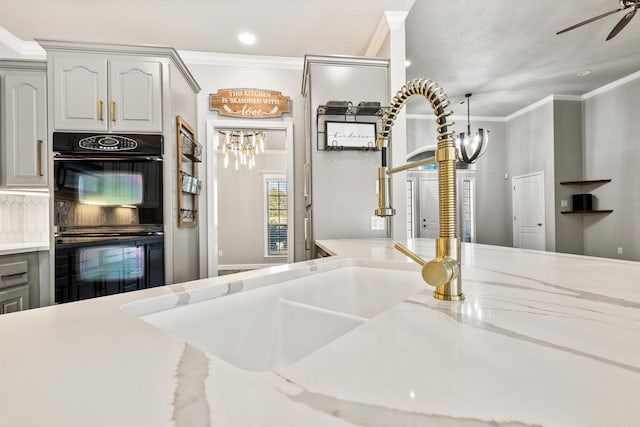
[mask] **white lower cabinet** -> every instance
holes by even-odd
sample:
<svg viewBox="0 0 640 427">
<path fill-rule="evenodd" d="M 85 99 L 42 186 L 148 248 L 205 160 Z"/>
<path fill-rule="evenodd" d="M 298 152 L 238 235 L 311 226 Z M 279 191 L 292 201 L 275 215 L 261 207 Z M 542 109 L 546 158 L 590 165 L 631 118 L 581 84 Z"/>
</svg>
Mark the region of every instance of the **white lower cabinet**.
<svg viewBox="0 0 640 427">
<path fill-rule="evenodd" d="M 2 185 L 6 187 L 47 187 L 47 132 L 46 75 L 43 62 L 41 71 L 33 68 L 40 66 L 32 62 L 26 62 L 24 70 L 19 69 L 20 62 L 16 61 L 6 62 L 0 60 L 1 100 L 2 119 L 3 124 L 0 138 L 2 146 Z"/>
</svg>

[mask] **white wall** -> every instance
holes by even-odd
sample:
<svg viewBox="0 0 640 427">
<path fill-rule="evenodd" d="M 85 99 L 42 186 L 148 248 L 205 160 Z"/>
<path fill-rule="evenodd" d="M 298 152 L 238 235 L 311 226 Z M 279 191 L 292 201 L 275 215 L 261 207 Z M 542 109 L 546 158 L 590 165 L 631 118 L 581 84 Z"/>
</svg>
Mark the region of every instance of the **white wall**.
<svg viewBox="0 0 640 427">
<path fill-rule="evenodd" d="M 256 156 L 256 165 L 253 169 L 240 165 L 239 169 L 235 170 L 234 162 L 230 160 L 229 168 L 219 167 L 218 172 L 218 183 L 219 195 L 218 202 L 220 207 L 219 214 L 218 249 L 224 254 L 219 257 L 219 265 L 250 265 L 270 263 L 286 263 L 286 258 L 264 257 L 265 209 L 264 186 L 264 177 L 266 173 L 281 173 L 286 176 L 286 156 L 284 151 L 266 151 Z M 218 165 L 223 165 L 223 155 L 218 152 Z"/>
<path fill-rule="evenodd" d="M 207 151 L 215 148 L 206 145 L 206 121 L 212 119 L 235 120 L 227 117 L 220 117 L 217 112 L 209 110 L 209 95 L 216 93 L 219 89 L 236 87 L 245 88 L 257 88 L 278 91 L 291 99 L 290 112 L 273 121 L 292 121 L 294 134 L 294 198 L 295 202 L 294 217 L 295 244 L 293 248 L 296 262 L 304 259 L 304 241 L 303 220 L 305 212 L 302 181 L 303 177 L 304 149 L 302 145 L 304 141 L 303 100 L 300 91 L 302 76 L 302 61 L 297 65 L 262 62 L 258 60 L 242 65 L 216 64 L 215 59 L 208 64 L 188 63 L 188 67 L 202 89 L 198 97 L 198 110 L 197 131 L 203 147 L 203 157 L 207 158 Z M 207 221 L 214 221 L 214 218 L 203 218 L 201 222 L 200 245 L 201 265 L 207 265 L 208 255 L 206 249 L 206 230 L 208 226 Z M 214 190 L 214 182 L 204 182 L 200 205 L 205 207 Z M 207 165 L 203 163 L 200 169 L 202 177 L 207 175 Z M 257 122 L 271 119 L 256 119 Z"/>
</svg>

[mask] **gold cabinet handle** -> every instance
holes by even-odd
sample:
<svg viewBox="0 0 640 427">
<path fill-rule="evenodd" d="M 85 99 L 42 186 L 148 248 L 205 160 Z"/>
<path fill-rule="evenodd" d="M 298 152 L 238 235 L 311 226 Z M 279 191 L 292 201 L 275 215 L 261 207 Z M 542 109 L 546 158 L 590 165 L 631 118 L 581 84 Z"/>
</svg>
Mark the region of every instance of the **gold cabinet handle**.
<svg viewBox="0 0 640 427">
<path fill-rule="evenodd" d="M 42 169 L 42 165 L 43 161 L 42 156 L 43 140 L 38 139 L 40 140 L 37 140 L 38 145 L 37 150 L 38 148 L 38 153 L 37 158 L 38 166 L 39 176 L 44 176 L 43 170 Z"/>
<path fill-rule="evenodd" d="M 115 116 L 115 101 L 111 101 L 110 106 L 110 113 L 111 121 L 114 122 L 116 121 Z"/>
<path fill-rule="evenodd" d="M 99 121 L 103 121 L 103 102 L 104 101 L 100 100 L 98 102 L 98 119 Z"/>
</svg>

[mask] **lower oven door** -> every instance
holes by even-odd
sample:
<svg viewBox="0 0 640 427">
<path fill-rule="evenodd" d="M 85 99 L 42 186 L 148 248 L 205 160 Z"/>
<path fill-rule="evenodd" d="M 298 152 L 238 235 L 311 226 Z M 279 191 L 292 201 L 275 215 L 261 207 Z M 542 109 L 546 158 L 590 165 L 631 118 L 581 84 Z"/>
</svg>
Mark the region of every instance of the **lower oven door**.
<svg viewBox="0 0 640 427">
<path fill-rule="evenodd" d="M 57 239 L 55 256 L 55 303 L 63 303 L 164 285 L 164 245 L 162 236 L 118 237 L 112 236 L 88 241 L 84 239 Z"/>
</svg>

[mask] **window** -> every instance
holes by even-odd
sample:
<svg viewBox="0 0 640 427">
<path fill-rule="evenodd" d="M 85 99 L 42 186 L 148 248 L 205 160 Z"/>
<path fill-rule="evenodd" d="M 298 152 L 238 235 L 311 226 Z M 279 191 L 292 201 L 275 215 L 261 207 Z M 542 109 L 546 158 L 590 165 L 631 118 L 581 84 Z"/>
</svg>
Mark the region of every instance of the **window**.
<svg viewBox="0 0 640 427">
<path fill-rule="evenodd" d="M 265 256 L 286 256 L 288 252 L 288 209 L 287 186 L 286 177 L 283 175 L 269 175 L 265 177 L 265 197 L 266 203 L 265 210 L 266 214 L 265 235 Z"/>
</svg>

